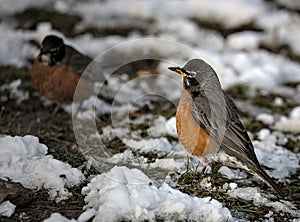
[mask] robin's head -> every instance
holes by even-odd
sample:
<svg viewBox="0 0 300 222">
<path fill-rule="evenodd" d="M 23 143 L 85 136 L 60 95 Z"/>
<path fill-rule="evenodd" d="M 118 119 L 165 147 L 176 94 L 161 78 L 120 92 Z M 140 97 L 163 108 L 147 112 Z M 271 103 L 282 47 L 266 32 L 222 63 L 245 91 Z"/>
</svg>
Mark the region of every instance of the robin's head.
<svg viewBox="0 0 300 222">
<path fill-rule="evenodd" d="M 62 61 L 65 55 L 65 47 L 64 43 L 62 39 L 54 35 L 47 35 L 43 40 L 41 44 L 41 48 L 40 53 L 38 59 L 39 57 L 40 62 L 44 63 L 47 65 L 53 66 Z"/>
<path fill-rule="evenodd" d="M 169 67 L 170 70 L 175 72 L 179 74 L 183 77 L 183 80 L 184 88 L 189 91 L 198 91 L 208 86 L 217 84 L 217 86 L 220 85 L 218 78 L 211 66 L 204 61 L 200 59 L 193 59 L 189 61 L 188 61 L 184 67 L 183 68 L 177 67 Z"/>
</svg>

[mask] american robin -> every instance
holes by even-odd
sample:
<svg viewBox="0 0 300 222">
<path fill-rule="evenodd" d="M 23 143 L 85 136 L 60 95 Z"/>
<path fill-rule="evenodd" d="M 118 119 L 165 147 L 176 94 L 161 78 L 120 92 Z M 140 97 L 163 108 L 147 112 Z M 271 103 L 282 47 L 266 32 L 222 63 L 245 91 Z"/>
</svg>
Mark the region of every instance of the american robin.
<svg viewBox="0 0 300 222">
<path fill-rule="evenodd" d="M 93 82 L 95 81 L 104 82 L 105 80 L 100 70 L 92 70 L 97 73 L 91 73 L 92 68 L 87 70 L 91 71 L 83 75 L 83 73 L 93 60 L 90 58 L 82 54 L 72 47 L 63 43 L 62 39 L 54 35 L 48 35 L 43 40 L 41 44 L 41 49 L 39 54 L 35 60 L 32 67 L 31 72 L 32 81 L 39 93 L 51 100 L 59 104 L 63 103 L 80 102 L 90 97 L 93 93 L 94 89 Z M 76 91 L 76 96 L 74 97 L 75 89 Z"/>
<path fill-rule="evenodd" d="M 220 162 L 224 162 L 229 161 L 235 165 L 261 177 L 265 182 L 275 190 L 277 194 L 283 197 L 284 195 L 282 191 L 278 186 L 261 167 L 254 151 L 253 145 L 244 127 L 239 118 L 238 110 L 232 99 L 222 90 L 219 80 L 215 72 L 211 66 L 202 60 L 198 59 L 191 59 L 183 68 L 177 67 L 169 67 L 169 69 L 183 76 L 183 90 L 177 110 L 176 117 L 176 126 L 180 141 L 186 150 L 196 156 L 208 158 L 212 156 L 217 157 Z"/>
</svg>

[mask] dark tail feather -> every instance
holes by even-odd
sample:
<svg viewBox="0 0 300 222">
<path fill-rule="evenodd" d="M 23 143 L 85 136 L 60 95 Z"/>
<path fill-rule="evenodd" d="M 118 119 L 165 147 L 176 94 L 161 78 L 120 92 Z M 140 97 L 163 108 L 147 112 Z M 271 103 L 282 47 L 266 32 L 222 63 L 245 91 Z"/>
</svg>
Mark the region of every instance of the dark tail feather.
<svg viewBox="0 0 300 222">
<path fill-rule="evenodd" d="M 259 166 L 256 166 L 251 169 L 266 182 L 269 186 L 273 188 L 280 197 L 285 198 L 285 195 L 281 189 L 267 173 Z"/>
</svg>

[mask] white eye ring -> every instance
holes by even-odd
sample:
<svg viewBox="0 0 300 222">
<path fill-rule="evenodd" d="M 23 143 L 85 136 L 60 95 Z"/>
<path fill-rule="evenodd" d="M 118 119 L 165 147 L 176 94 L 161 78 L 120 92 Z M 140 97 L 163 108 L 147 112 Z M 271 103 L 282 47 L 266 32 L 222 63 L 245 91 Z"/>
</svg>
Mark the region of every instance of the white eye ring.
<svg viewBox="0 0 300 222">
<path fill-rule="evenodd" d="M 188 77 L 193 78 L 195 77 L 197 73 L 194 71 L 190 71 L 186 70 L 186 71 L 188 74 L 187 78 Z"/>
</svg>

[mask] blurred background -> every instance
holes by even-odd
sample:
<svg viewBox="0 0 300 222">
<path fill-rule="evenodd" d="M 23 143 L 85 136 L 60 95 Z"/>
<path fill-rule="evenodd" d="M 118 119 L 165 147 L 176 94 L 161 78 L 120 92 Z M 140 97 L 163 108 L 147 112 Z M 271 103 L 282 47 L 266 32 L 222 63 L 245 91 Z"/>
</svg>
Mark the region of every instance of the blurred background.
<svg viewBox="0 0 300 222">
<path fill-rule="evenodd" d="M 273 123 L 277 129 L 298 132 L 300 128 L 292 121 L 279 119 L 283 116 L 299 117 L 297 108 L 293 115 L 292 111 L 300 102 L 300 47 L 298 41 L 300 34 L 299 2 L 295 0 L 266 1 L 262 0 L 235 0 L 225 3 L 220 0 L 208 1 L 202 0 L 142 1 L 135 0 L 99 1 L 52 1 L 8 1 L 2 0 L 0 12 L 1 48 L 0 57 L 1 109 L 2 121 L 19 116 L 24 121 L 40 118 L 48 114 L 43 111 L 53 109 L 54 104 L 40 96 L 33 87 L 29 73 L 33 60 L 38 54 L 41 40 L 47 35 L 55 34 L 82 53 L 92 58 L 101 57 L 103 66 L 109 67 L 112 63 L 115 70 L 109 70 L 108 75 L 115 74 L 123 75 L 123 81 L 148 74 L 160 74 L 169 75 L 167 68 L 170 63 L 182 66 L 190 59 L 195 57 L 202 58 L 210 64 L 218 74 L 222 85 L 237 101 L 246 117 L 255 120 L 260 111 L 251 106 L 256 105 L 264 109 L 267 114 L 277 112 Z M 166 90 L 163 94 L 176 106 L 166 106 L 165 110 L 172 110 L 168 117 L 175 113 L 175 109 L 182 89 L 168 89 L 168 82 L 160 81 L 158 88 Z M 122 85 L 115 84 L 108 87 L 117 91 Z M 116 91 L 106 100 L 111 102 Z M 171 77 L 180 84 L 180 77 Z M 5 126 L 2 132 L 11 133 Z M 10 125 L 3 121 L 2 126 Z M 247 102 L 247 107 L 242 102 Z"/>
</svg>

